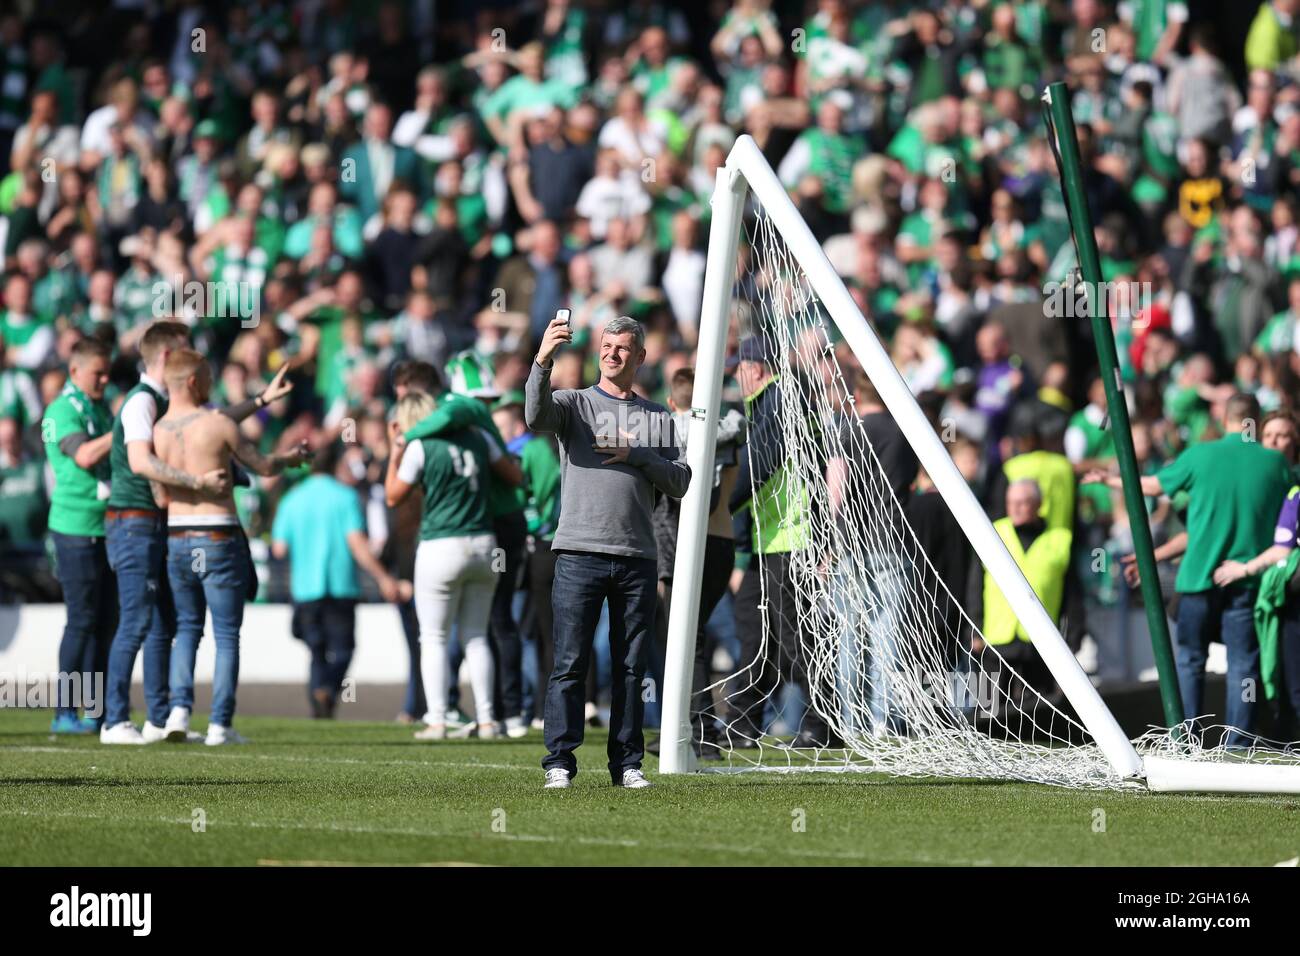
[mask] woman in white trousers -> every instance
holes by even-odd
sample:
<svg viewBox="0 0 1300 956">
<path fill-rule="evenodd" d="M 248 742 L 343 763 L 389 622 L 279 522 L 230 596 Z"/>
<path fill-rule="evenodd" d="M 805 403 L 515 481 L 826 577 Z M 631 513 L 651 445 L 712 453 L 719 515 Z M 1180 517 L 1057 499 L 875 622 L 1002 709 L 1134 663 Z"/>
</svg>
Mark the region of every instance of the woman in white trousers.
<svg viewBox="0 0 1300 956">
<path fill-rule="evenodd" d="M 420 630 L 421 674 L 428 706 L 424 729 L 416 733 L 417 739 L 443 739 L 447 736 L 446 717 L 449 680 L 447 647 L 450 630 L 455 625 L 469 667 L 479 738 L 495 738 L 493 661 L 487 633 L 492 598 L 496 583 L 493 561 L 496 544 L 487 507 L 487 472 L 500 455 L 494 443 L 478 429 L 469 428 L 407 443 L 401 436 L 435 409 L 435 399 L 422 392 L 410 392 L 397 403 L 390 427 L 392 447 L 384 486 L 390 508 L 403 501 L 418 484 L 423 493 L 423 510 L 414 571 L 414 601 Z"/>
</svg>

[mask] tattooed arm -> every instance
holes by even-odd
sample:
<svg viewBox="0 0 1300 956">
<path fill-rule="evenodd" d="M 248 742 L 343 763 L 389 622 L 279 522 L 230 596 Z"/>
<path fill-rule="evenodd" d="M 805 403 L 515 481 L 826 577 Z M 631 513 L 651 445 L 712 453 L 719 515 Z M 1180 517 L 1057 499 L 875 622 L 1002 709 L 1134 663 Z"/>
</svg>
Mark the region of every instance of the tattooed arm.
<svg viewBox="0 0 1300 956">
<path fill-rule="evenodd" d="M 265 455 L 260 452 L 254 443 L 235 426 L 233 422 L 229 422 L 230 430 L 235 433 L 230 438 L 232 451 L 236 459 L 257 474 L 266 477 L 277 475 L 286 468 L 310 460 L 311 454 L 305 442 L 295 446 L 288 452 Z"/>
<path fill-rule="evenodd" d="M 157 457 L 151 442 L 133 441 L 126 444 L 131 471 L 164 488 L 169 486 L 223 495 L 230 487 L 229 475 L 225 469 L 217 469 L 201 475 L 194 475 L 167 464 Z M 159 496 L 155 490 L 155 501 Z"/>
</svg>

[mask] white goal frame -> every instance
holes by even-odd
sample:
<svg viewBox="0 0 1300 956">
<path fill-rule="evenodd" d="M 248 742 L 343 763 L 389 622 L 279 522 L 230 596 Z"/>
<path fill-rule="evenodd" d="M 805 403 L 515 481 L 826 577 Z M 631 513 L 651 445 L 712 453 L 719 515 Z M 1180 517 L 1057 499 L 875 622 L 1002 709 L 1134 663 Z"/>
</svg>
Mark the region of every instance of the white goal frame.
<svg viewBox="0 0 1300 956">
<path fill-rule="evenodd" d="M 1242 792 L 1300 792 L 1300 767 L 1225 765 L 1140 756 L 1091 683 L 969 487 L 899 373 L 753 139 L 742 134 L 716 175 L 687 449 L 692 478 L 682 502 L 673 580 L 681 585 L 674 588 L 669 619 L 664 679 L 659 771 L 668 775 L 696 770 L 689 710 L 711 486 L 726 346 L 740 234 L 748 192 L 759 201 L 821 303 L 851 349 L 968 538 L 974 550 L 1003 593 L 1050 672 L 1119 779 L 1145 783 L 1152 789 Z"/>
</svg>

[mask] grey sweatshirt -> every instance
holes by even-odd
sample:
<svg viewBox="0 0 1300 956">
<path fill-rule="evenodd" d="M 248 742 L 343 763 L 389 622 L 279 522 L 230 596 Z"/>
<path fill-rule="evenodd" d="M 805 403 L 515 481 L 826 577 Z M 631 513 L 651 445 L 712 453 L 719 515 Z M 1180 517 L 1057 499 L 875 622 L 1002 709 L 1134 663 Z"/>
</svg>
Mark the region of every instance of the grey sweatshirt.
<svg viewBox="0 0 1300 956">
<path fill-rule="evenodd" d="M 561 449 L 561 509 L 552 549 L 601 553 L 654 560 L 657 554 L 652 517 L 655 489 L 677 499 L 684 495 L 691 478 L 673 416 L 663 407 L 637 396 L 623 401 L 594 386 L 580 390 L 550 390 L 550 370 L 533 363 L 526 386 L 525 420 L 530 431 L 555 433 Z M 620 432 L 632 436 L 628 464 L 602 464 L 608 456 L 593 448 L 598 436 L 609 442 L 620 441 Z"/>
</svg>

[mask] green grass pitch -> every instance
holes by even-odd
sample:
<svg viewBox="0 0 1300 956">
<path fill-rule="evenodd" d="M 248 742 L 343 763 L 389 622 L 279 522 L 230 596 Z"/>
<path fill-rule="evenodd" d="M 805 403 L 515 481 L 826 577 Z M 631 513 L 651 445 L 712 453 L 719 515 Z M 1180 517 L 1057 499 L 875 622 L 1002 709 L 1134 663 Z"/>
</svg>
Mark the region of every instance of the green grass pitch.
<svg viewBox="0 0 1300 956">
<path fill-rule="evenodd" d="M 1242 797 L 1076 792 L 1043 786 L 955 781 L 916 781 L 861 774 L 719 774 L 659 777 L 652 757 L 646 767 L 656 786 L 640 792 L 612 788 L 604 768 L 604 733 L 592 732 L 579 754 L 584 768 L 569 791 L 542 791 L 540 734 L 516 741 L 420 743 L 398 725 L 248 717 L 237 723 L 253 744 L 226 748 L 160 744 L 143 747 L 103 747 L 91 738 L 55 738 L 48 734 L 49 711 L 0 711 L 0 844 L 9 865 L 303 865 L 342 864 L 633 865 L 1271 865 L 1300 854 L 1300 797 Z"/>
</svg>

